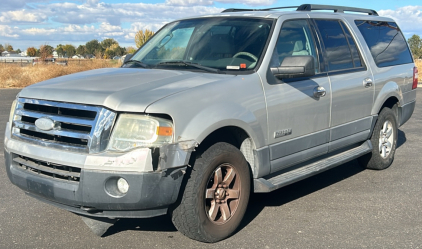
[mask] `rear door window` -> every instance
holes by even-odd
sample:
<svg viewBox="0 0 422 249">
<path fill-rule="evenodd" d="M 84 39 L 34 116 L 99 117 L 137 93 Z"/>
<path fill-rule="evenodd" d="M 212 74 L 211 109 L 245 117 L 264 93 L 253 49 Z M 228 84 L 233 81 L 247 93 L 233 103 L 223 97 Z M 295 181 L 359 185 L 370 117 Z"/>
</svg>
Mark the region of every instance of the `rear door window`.
<svg viewBox="0 0 422 249">
<path fill-rule="evenodd" d="M 362 67 L 362 64 L 357 47 L 349 31 L 341 21 L 337 20 L 329 20 L 315 19 L 315 22 L 320 32 L 325 49 L 328 61 L 328 67 L 329 71 L 334 71 L 350 69 Z"/>
<path fill-rule="evenodd" d="M 385 67 L 403 64 L 412 63 L 413 60 L 405 39 L 396 23 L 392 22 L 369 21 L 361 20 L 354 21 L 355 22 L 363 36 L 371 52 L 373 59 L 378 67 Z"/>
</svg>

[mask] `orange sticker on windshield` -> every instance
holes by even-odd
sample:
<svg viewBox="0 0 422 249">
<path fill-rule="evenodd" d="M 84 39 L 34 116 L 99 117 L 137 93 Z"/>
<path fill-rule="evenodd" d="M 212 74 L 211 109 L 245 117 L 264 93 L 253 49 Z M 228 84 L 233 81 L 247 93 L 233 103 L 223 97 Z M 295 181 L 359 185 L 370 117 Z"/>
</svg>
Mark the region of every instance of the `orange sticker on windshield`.
<svg viewBox="0 0 422 249">
<path fill-rule="evenodd" d="M 246 64 L 245 63 L 241 63 L 240 66 L 241 69 L 246 69 Z"/>
</svg>

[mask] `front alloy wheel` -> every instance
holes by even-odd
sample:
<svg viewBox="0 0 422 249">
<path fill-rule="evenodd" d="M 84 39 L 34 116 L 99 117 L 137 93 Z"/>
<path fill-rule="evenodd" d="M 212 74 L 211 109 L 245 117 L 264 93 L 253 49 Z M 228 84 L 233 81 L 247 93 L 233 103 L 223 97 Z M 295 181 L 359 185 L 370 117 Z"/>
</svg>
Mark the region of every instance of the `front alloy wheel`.
<svg viewBox="0 0 422 249">
<path fill-rule="evenodd" d="M 211 221 L 217 224 L 223 224 L 227 222 L 235 213 L 239 205 L 240 194 L 241 188 L 241 181 L 239 176 L 237 176 L 235 168 L 231 165 L 227 163 L 221 165 L 212 173 L 211 177 L 208 182 L 206 191 L 205 196 L 205 210 L 210 220 Z"/>
<path fill-rule="evenodd" d="M 216 242 L 225 239 L 234 233 L 238 227 L 246 211 L 250 193 L 251 179 L 249 166 L 242 153 L 231 144 L 220 142 L 213 145 L 206 150 L 197 158 L 185 187 L 180 203 L 176 206 L 172 212 L 172 221 L 176 228 L 183 234 L 192 239 L 204 242 Z"/>
</svg>

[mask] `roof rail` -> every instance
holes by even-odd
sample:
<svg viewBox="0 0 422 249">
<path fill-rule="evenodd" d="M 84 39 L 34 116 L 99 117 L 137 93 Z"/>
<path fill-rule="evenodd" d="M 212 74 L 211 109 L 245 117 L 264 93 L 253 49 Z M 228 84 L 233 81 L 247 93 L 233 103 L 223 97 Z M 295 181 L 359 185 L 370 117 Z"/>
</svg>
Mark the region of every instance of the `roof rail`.
<svg viewBox="0 0 422 249">
<path fill-rule="evenodd" d="M 228 12 L 235 12 L 250 11 L 257 11 L 254 9 L 242 9 L 228 8 L 230 9 L 226 9 L 221 12 L 221 13 Z"/>
<path fill-rule="evenodd" d="M 234 12 L 251 11 L 266 11 L 280 9 L 293 8 L 297 8 L 300 6 L 286 6 L 284 7 L 278 7 L 262 9 L 241 9 L 231 8 L 223 10 L 222 13 L 227 12 Z"/>
<path fill-rule="evenodd" d="M 279 9 L 294 8 L 298 8 L 295 10 L 299 11 L 303 11 L 322 10 L 332 10 L 335 12 L 344 13 L 344 11 L 357 12 L 362 13 L 366 13 L 370 15 L 378 16 L 378 14 L 375 10 L 359 8 L 350 7 L 342 6 L 327 5 L 307 4 L 303 4 L 299 6 L 294 6 L 278 7 L 262 9 L 241 9 L 231 8 L 223 10 L 222 13 L 227 12 L 232 12 L 253 11 L 266 11 Z"/>
<path fill-rule="evenodd" d="M 378 14 L 375 10 L 359 8 L 350 7 L 342 6 L 327 5 L 307 4 L 303 4 L 297 8 L 297 11 L 303 11 L 322 10 L 332 10 L 335 12 L 344 13 L 344 11 L 357 12 L 362 13 L 366 13 L 370 15 L 378 16 Z"/>
</svg>

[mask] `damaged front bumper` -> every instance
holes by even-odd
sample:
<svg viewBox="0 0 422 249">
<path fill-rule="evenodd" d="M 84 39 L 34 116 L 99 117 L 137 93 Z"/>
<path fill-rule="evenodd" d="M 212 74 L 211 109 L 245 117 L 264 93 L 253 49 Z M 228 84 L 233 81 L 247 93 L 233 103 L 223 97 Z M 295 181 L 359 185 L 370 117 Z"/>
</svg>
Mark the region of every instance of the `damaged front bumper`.
<svg viewBox="0 0 422 249">
<path fill-rule="evenodd" d="M 165 145 L 158 149 L 140 148 L 124 154 L 118 153 L 83 154 L 59 150 L 23 142 L 11 138 L 10 126 L 7 125 L 5 137 L 5 157 L 7 174 L 11 182 L 33 197 L 53 205 L 72 212 L 88 216 L 115 218 L 133 217 L 131 218 L 150 217 L 166 214 L 169 205 L 173 204 L 177 200 L 183 178 L 191 154 L 197 142 L 191 141 Z M 129 187 L 127 193 L 122 193 L 117 190 L 117 181 L 121 178 L 125 179 Z"/>
</svg>

